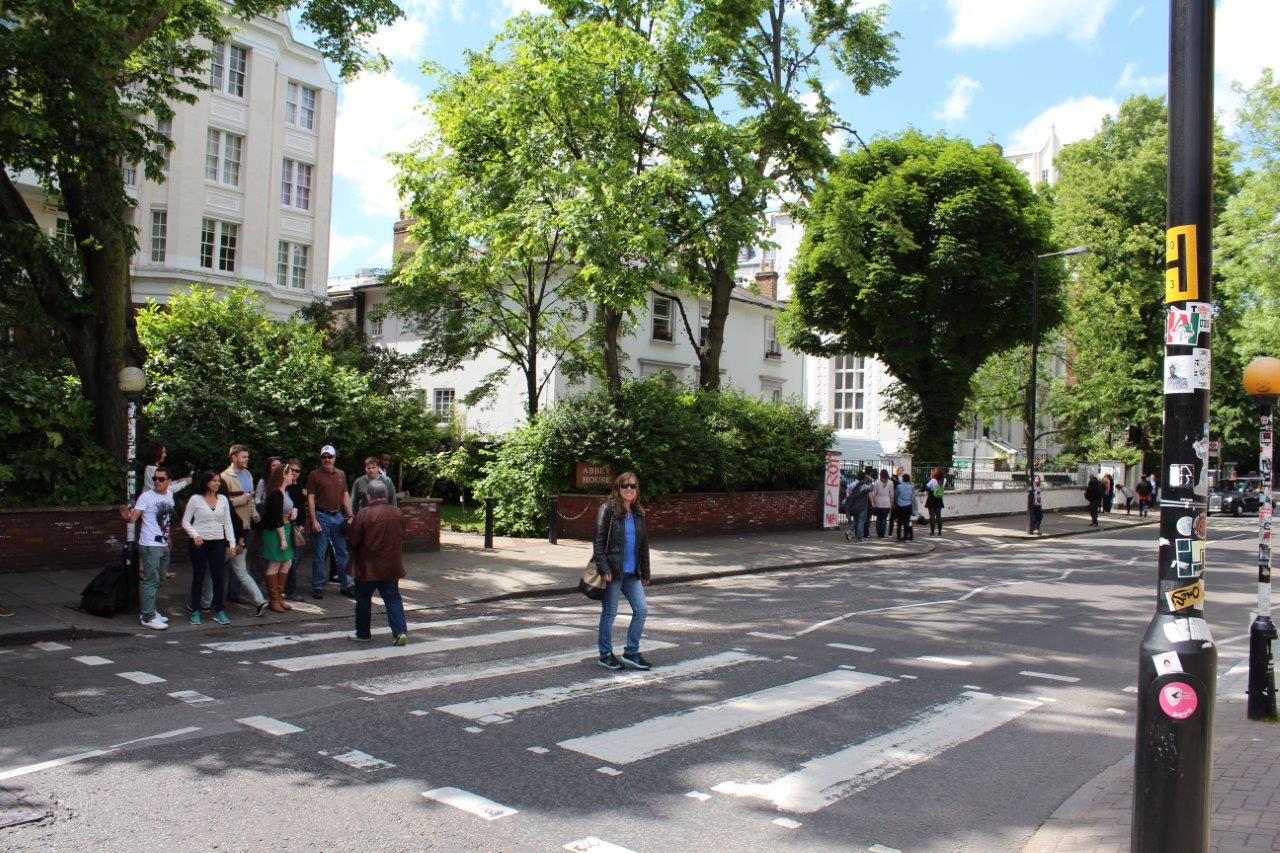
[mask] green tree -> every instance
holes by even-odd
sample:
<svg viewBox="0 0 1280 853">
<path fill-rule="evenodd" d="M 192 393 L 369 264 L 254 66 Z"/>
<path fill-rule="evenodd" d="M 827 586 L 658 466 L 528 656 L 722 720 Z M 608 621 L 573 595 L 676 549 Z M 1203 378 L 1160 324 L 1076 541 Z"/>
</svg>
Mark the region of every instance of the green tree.
<svg viewBox="0 0 1280 853">
<path fill-rule="evenodd" d="M 408 390 L 389 392 L 375 388 L 369 376 L 340 363 L 341 358 L 327 348 L 325 335 L 313 325 L 296 318 L 280 321 L 269 319 L 257 296 L 247 288 L 236 288 L 221 298 L 210 288 L 194 286 L 189 294 L 174 293 L 166 307 L 151 303 L 138 313 L 139 338 L 148 351 L 148 384 L 144 414 L 150 437 L 168 446 L 174 464 L 196 466 L 222 464 L 230 443 L 247 444 L 254 459 L 275 455 L 313 459 L 323 443 L 334 443 L 348 466 L 388 448 L 405 459 L 423 455 L 440 442 L 435 419 Z"/>
<path fill-rule="evenodd" d="M 791 270 L 793 296 L 779 324 L 789 345 L 820 356 L 845 353 L 879 358 L 900 385 L 894 415 L 910 429 L 909 449 L 922 463 L 949 465 L 953 455 L 953 435 L 966 401 L 973 374 L 988 356 L 1029 338 L 1032 259 L 1049 248 L 1049 210 L 1024 177 L 993 148 L 913 131 L 874 141 L 866 150 L 844 153 L 814 196 L 800 250 Z M 1041 269 L 1040 317 L 1045 328 L 1051 328 L 1060 315 L 1059 279 L 1053 268 Z"/>
<path fill-rule="evenodd" d="M 173 117 L 173 103 L 192 103 L 207 83 L 208 44 L 223 42 L 230 32 L 219 16 L 274 15 L 294 5 L 286 0 L 168 0 L 90 0 L 58 4 L 47 0 L 5 0 L 0 29 L 0 235 L 0 253 L 9 272 L 0 294 L 6 308 L 23 301 L 35 306 L 53 326 L 80 379 L 79 390 L 91 406 L 94 438 L 103 448 L 122 456 L 125 441 L 124 400 L 116 376 L 127 363 L 141 364 L 131 305 L 129 261 L 136 248 L 131 199 L 125 191 L 121 163 L 141 163 L 149 180 L 163 181 L 162 162 L 173 143 L 156 130 L 156 122 Z M 348 76 L 379 59 L 360 46 L 366 37 L 401 14 L 392 0 L 310 0 L 302 5 L 301 23 L 317 35 L 317 46 Z M 76 247 L 70 251 L 42 233 L 10 176 L 29 169 L 65 209 Z"/>
<path fill-rule="evenodd" d="M 1054 189 L 1054 239 L 1062 245 L 1086 244 L 1092 251 L 1076 260 L 1067 294 L 1066 334 L 1069 348 L 1070 381 L 1053 398 L 1054 413 L 1064 425 L 1067 444 L 1078 450 L 1121 443 L 1130 424 L 1142 427 L 1150 450 L 1158 450 L 1163 411 L 1161 375 L 1163 354 L 1167 144 L 1167 117 L 1163 99 L 1136 95 L 1122 104 L 1116 117 L 1108 116 L 1095 136 L 1066 146 L 1058 159 L 1060 178 Z M 1219 134 L 1215 146 L 1215 216 L 1219 215 L 1237 183 L 1231 168 L 1235 148 Z M 1227 384 L 1222 371 L 1232 363 L 1227 340 L 1215 327 L 1214 418 L 1217 422 Z"/>
</svg>

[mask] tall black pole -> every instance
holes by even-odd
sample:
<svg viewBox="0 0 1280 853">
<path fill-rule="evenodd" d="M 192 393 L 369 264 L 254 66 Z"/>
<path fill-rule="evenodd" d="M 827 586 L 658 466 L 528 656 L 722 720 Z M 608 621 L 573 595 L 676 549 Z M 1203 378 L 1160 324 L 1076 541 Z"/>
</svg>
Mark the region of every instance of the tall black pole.
<svg viewBox="0 0 1280 853">
<path fill-rule="evenodd" d="M 1035 520 L 1034 463 L 1034 455 L 1037 413 L 1037 389 L 1039 330 L 1038 309 L 1038 281 L 1041 256 L 1036 256 L 1033 265 L 1031 317 L 1031 353 L 1030 378 L 1027 403 L 1028 415 L 1026 442 L 1026 462 L 1028 491 L 1027 512 L 1028 534 L 1034 533 L 1036 526 Z"/>
<path fill-rule="evenodd" d="M 1275 395 L 1251 395 L 1258 401 L 1261 412 L 1259 444 L 1260 448 L 1259 465 L 1261 500 L 1258 512 L 1258 605 L 1250 630 L 1247 717 L 1254 720 L 1277 720 L 1277 701 L 1271 644 L 1277 637 L 1277 628 L 1271 617 L 1271 551 L 1276 482 L 1276 474 L 1273 468 L 1273 420 Z"/>
<path fill-rule="evenodd" d="M 1213 120 L 1212 104 L 1214 0 L 1171 0 L 1165 303 L 1164 423 L 1162 448 L 1157 610 L 1140 645 L 1132 846 L 1134 853 L 1176 853 L 1208 850 L 1213 713 L 1215 701 L 1217 654 L 1204 617 L 1204 558 L 1208 481 Z"/>
</svg>

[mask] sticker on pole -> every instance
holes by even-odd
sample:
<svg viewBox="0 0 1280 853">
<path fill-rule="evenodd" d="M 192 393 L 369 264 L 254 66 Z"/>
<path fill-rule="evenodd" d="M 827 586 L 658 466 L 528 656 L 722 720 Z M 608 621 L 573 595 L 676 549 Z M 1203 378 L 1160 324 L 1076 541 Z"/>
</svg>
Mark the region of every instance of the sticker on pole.
<svg viewBox="0 0 1280 853">
<path fill-rule="evenodd" d="M 1198 342 L 1200 334 L 1210 332 L 1212 313 L 1211 307 L 1208 303 L 1194 302 L 1186 304 L 1183 308 L 1169 306 L 1166 316 L 1165 343 L 1169 345 L 1193 346 Z"/>
<path fill-rule="evenodd" d="M 1196 224 L 1189 224 L 1166 229 L 1166 240 L 1165 303 L 1187 300 L 1199 299 L 1197 228 Z"/>
<path fill-rule="evenodd" d="M 1179 578 L 1196 578 L 1201 576 L 1204 570 L 1206 544 L 1203 540 L 1183 539 L 1178 539 L 1174 541 L 1175 551 L 1175 559 L 1174 563 Z"/>
<path fill-rule="evenodd" d="M 1185 682 L 1174 681 L 1164 685 L 1159 691 L 1159 703 L 1162 711 L 1172 719 L 1185 720 L 1196 712 L 1198 705 L 1198 697 L 1195 689 Z"/>
<path fill-rule="evenodd" d="M 1184 671 L 1178 655 L 1175 651 L 1151 656 L 1158 676 L 1170 673 L 1179 673 Z"/>
<path fill-rule="evenodd" d="M 1167 602 L 1172 612 L 1194 607 L 1202 607 L 1204 598 L 1204 585 L 1202 580 L 1197 580 L 1195 583 L 1169 591 L 1165 596 Z"/>
</svg>

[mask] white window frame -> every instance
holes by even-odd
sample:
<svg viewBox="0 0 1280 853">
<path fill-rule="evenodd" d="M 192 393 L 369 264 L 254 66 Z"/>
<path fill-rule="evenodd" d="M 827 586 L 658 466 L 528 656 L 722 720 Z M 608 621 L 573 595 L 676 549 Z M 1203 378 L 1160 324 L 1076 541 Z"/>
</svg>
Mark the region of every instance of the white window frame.
<svg viewBox="0 0 1280 853">
<path fill-rule="evenodd" d="M 287 85 L 285 109 L 285 123 L 290 126 L 309 131 L 313 131 L 315 127 L 316 108 L 319 95 L 318 90 L 300 83 L 289 81 Z"/>
<path fill-rule="evenodd" d="M 764 320 L 764 336 L 765 340 L 764 355 L 769 358 L 781 358 L 782 354 L 782 348 L 777 338 L 776 321 L 774 317 L 766 317 Z"/>
<path fill-rule="evenodd" d="M 152 208 L 150 220 L 150 250 L 149 255 L 151 263 L 165 264 L 167 253 L 167 233 L 168 225 L 166 208 Z"/>
<path fill-rule="evenodd" d="M 289 158 L 283 158 L 280 202 L 284 206 L 303 211 L 310 211 L 311 207 L 314 172 L 314 165 Z"/>
<path fill-rule="evenodd" d="M 247 49 L 228 43 L 221 43 L 214 46 L 210 64 L 210 85 L 214 92 L 232 97 L 243 98 L 247 79 Z"/>
<path fill-rule="evenodd" d="M 669 297 L 654 295 L 651 304 L 651 321 L 650 328 L 652 341 L 667 343 L 673 343 L 675 339 L 674 316 L 674 300 Z M 660 304 L 665 306 L 666 337 L 662 337 L 659 333 L 660 312 L 658 308 Z"/>
<path fill-rule="evenodd" d="M 452 415 L 457 403 L 456 389 L 452 388 L 435 388 L 432 393 L 432 410 L 437 416 L 444 417 L 448 417 Z"/>
<path fill-rule="evenodd" d="M 235 272 L 237 259 L 240 224 L 215 219 L 203 216 L 202 221 L 199 264 L 201 268 L 224 272 Z"/>
<path fill-rule="evenodd" d="M 384 318 L 371 316 L 367 318 L 368 326 L 368 333 L 370 337 L 380 338 L 384 333 Z"/>
<path fill-rule="evenodd" d="M 173 118 L 166 119 L 158 119 L 156 125 L 157 133 L 172 141 L 173 131 Z M 171 150 L 166 146 L 162 144 L 158 144 L 156 149 L 163 159 L 162 170 L 166 175 L 170 171 L 171 165 Z"/>
<path fill-rule="evenodd" d="M 60 217 L 55 220 L 52 236 L 55 241 L 59 243 L 65 248 L 72 251 L 76 250 L 76 241 L 69 222 L 69 218 Z"/>
<path fill-rule="evenodd" d="M 128 162 L 122 156 L 121 163 L 122 180 L 125 186 L 133 187 L 137 185 L 137 177 L 138 169 L 136 163 Z"/>
<path fill-rule="evenodd" d="M 206 183 L 211 183 L 226 187 L 240 188 L 240 171 L 243 154 L 244 136 L 218 128 L 210 127 L 207 132 L 206 141 L 206 154 L 205 177 Z"/>
<path fill-rule="evenodd" d="M 866 397 L 866 359 L 859 356 L 841 355 L 833 357 L 831 362 L 832 388 L 831 402 L 832 424 L 836 430 L 861 430 L 865 428 Z"/>
<path fill-rule="evenodd" d="M 283 240 L 278 241 L 276 284 L 279 288 L 307 289 L 307 280 L 309 273 L 310 245 Z"/>
</svg>

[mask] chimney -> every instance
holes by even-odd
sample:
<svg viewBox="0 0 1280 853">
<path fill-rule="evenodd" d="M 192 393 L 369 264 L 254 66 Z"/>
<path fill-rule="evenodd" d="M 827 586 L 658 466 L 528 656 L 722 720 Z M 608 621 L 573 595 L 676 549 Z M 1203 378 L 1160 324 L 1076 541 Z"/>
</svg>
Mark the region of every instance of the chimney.
<svg viewBox="0 0 1280 853">
<path fill-rule="evenodd" d="M 393 225 L 393 261 L 405 253 L 412 253 L 417 247 L 409 237 L 409 228 L 416 222 L 416 218 L 402 218 Z"/>
<path fill-rule="evenodd" d="M 772 300 L 777 301 L 778 284 L 779 276 L 778 272 L 774 270 L 763 270 L 756 273 L 755 278 L 756 286 L 762 296 Z"/>
</svg>

